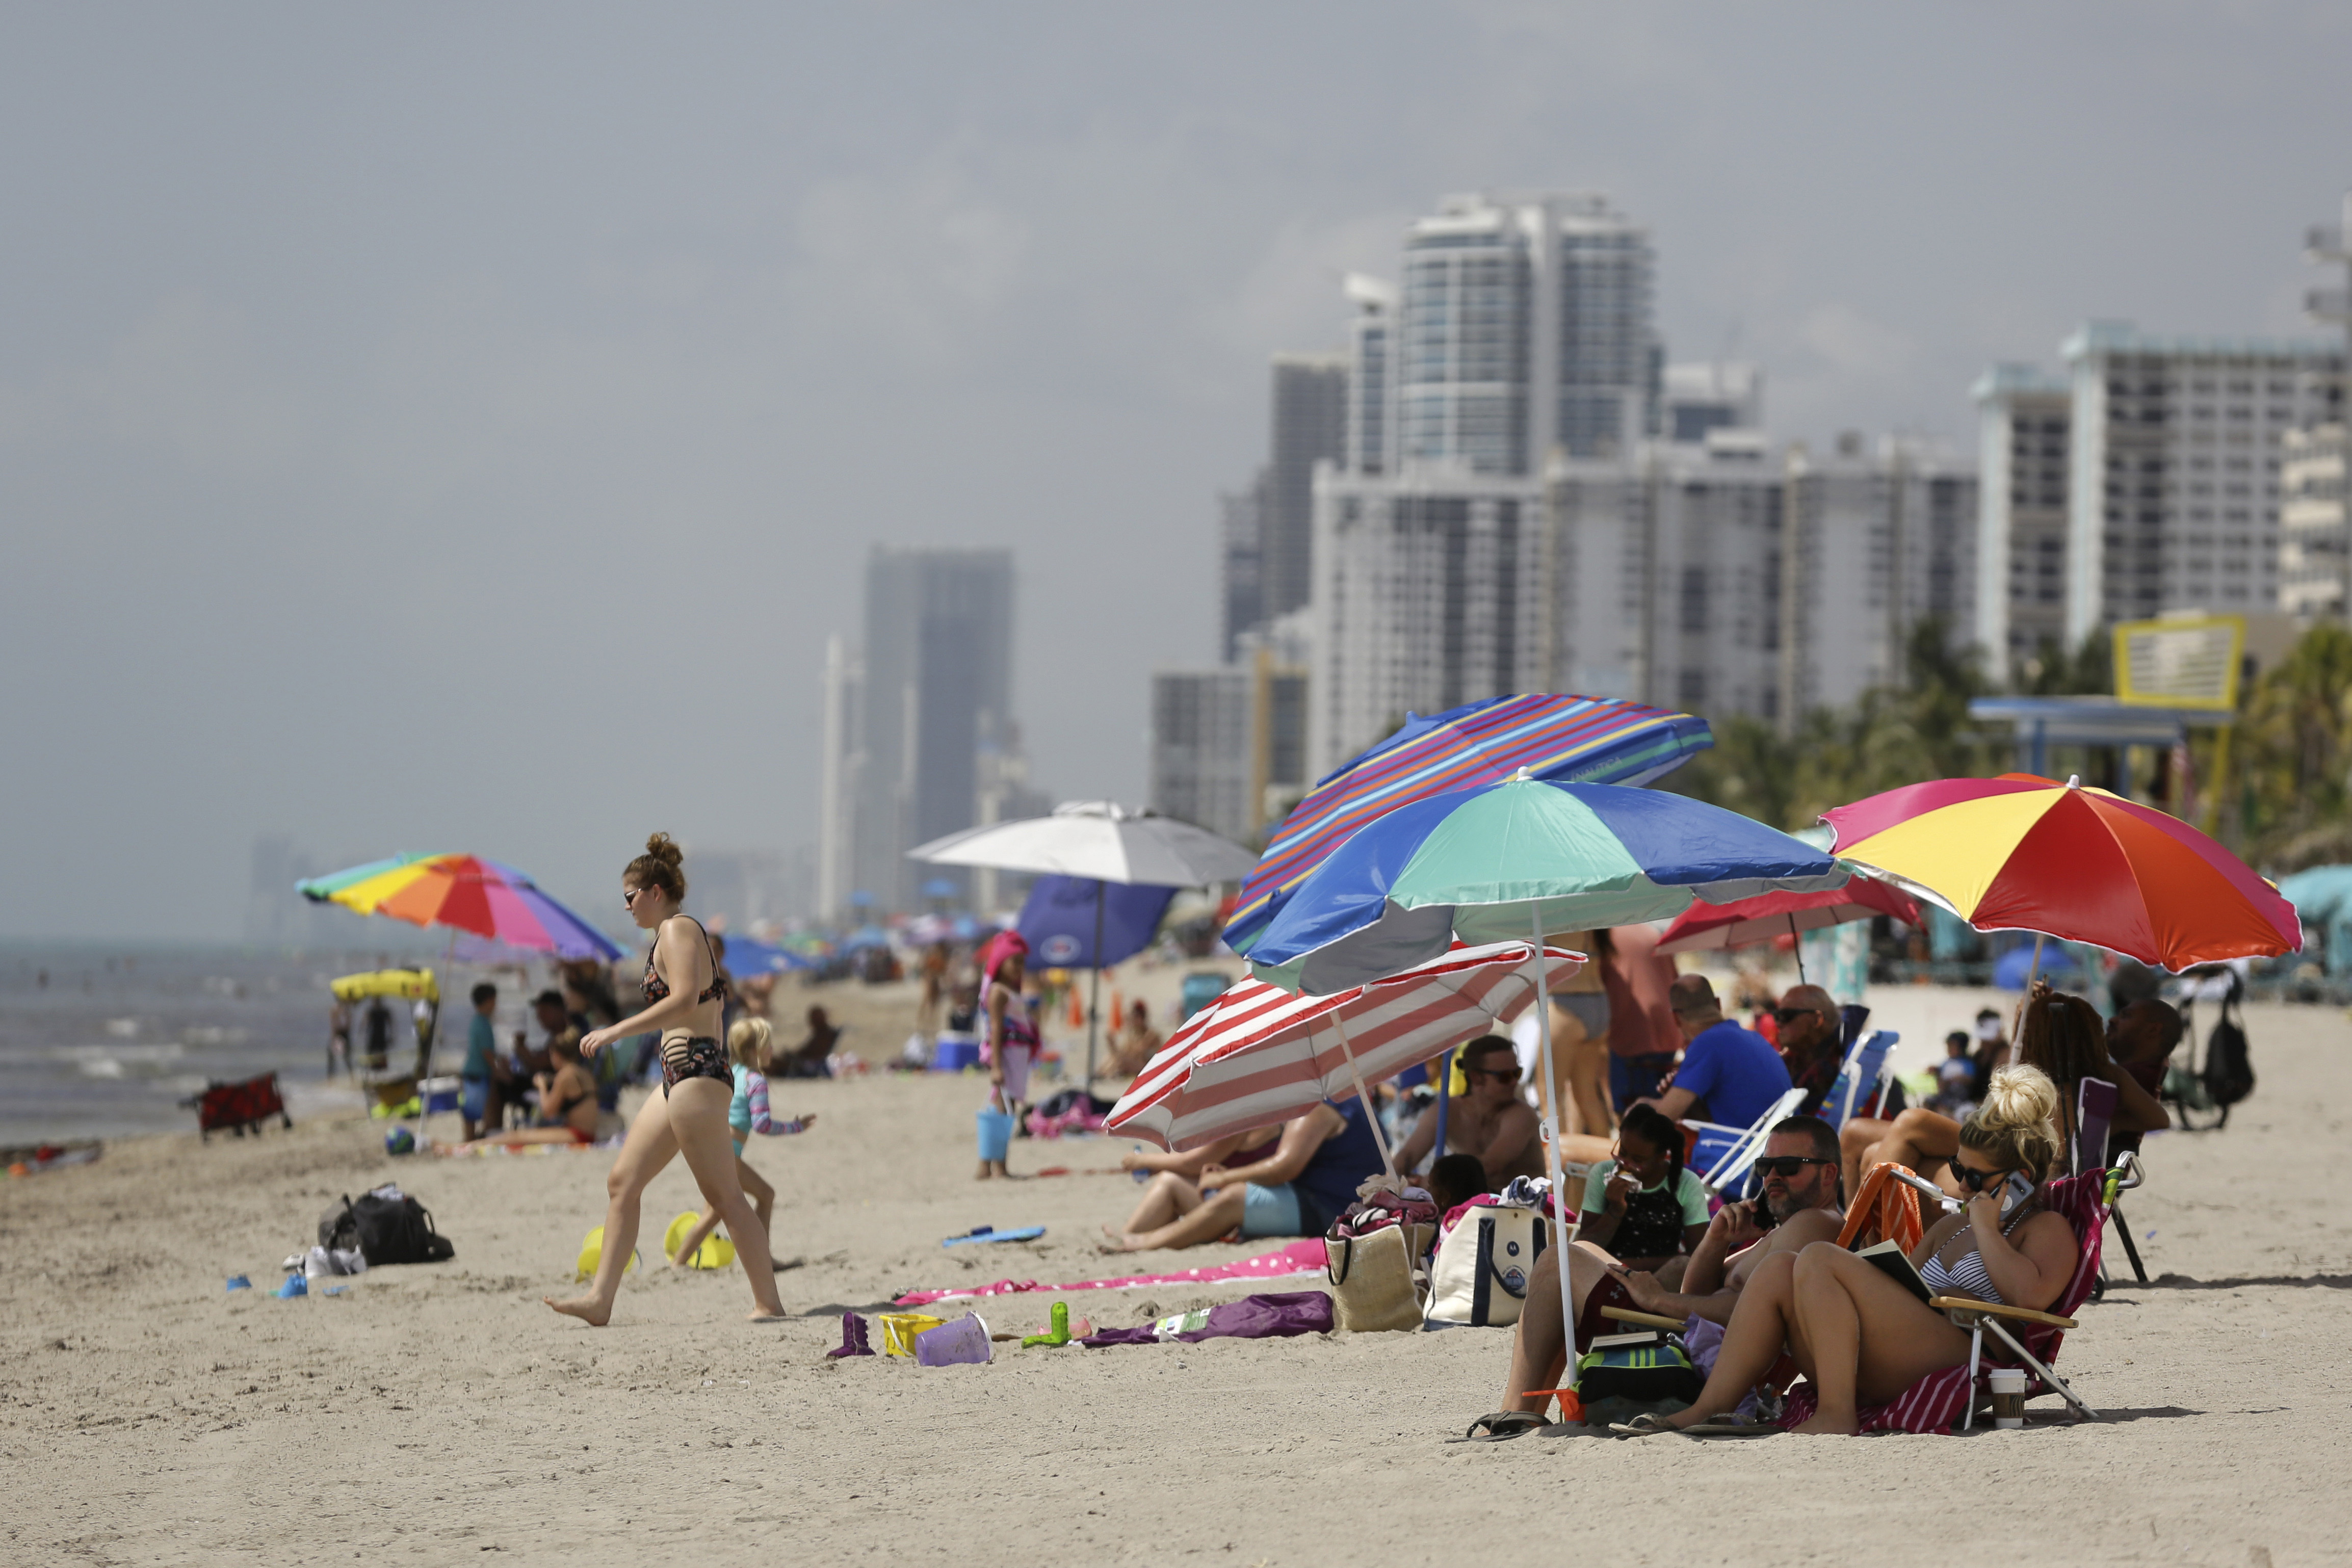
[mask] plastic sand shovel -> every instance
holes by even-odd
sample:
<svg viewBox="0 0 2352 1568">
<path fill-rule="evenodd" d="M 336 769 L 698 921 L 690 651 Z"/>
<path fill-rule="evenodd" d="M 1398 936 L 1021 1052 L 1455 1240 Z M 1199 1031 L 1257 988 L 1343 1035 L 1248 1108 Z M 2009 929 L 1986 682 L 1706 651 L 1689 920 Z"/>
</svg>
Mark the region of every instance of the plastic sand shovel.
<svg viewBox="0 0 2352 1568">
<path fill-rule="evenodd" d="M 226 1277 L 226 1290 L 232 1292 L 242 1289 L 248 1289 L 252 1288 L 249 1279 L 243 1275 Z"/>
<path fill-rule="evenodd" d="M 988 1363 L 992 1359 L 992 1342 L 986 1324 L 977 1314 L 968 1312 L 965 1316 L 921 1333 L 915 1341 L 917 1364 L 927 1366 Z"/>
<path fill-rule="evenodd" d="M 941 1247 L 951 1247 L 959 1245 L 1030 1240 L 1043 1237 L 1046 1232 L 1046 1226 L 1037 1226 L 999 1230 L 988 1226 L 981 1226 L 965 1234 L 942 1239 Z"/>
<path fill-rule="evenodd" d="M 308 1296 L 308 1283 L 304 1275 L 299 1271 L 287 1275 L 276 1295 L 277 1299 L 287 1300 Z"/>
<path fill-rule="evenodd" d="M 1048 1334 L 1025 1336 L 1021 1342 L 1024 1348 L 1038 1346 L 1061 1346 L 1068 1343 L 1072 1338 L 1066 1302 L 1055 1301 L 1051 1306 L 1049 1317 L 1050 1329 Z"/>
</svg>

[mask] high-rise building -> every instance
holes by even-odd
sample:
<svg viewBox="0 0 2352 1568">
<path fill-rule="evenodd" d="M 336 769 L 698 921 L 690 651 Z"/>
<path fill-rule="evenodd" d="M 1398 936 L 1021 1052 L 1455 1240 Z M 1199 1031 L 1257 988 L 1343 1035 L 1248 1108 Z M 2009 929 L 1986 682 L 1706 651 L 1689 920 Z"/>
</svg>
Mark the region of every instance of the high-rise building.
<svg viewBox="0 0 2352 1568">
<path fill-rule="evenodd" d="M 1255 842 L 1266 826 L 1286 815 L 1307 786 L 1309 614 L 1301 609 L 1245 635 L 1235 658 L 1216 668 L 1157 670 L 1152 677 L 1149 803 L 1154 809 L 1243 843 Z"/>
<path fill-rule="evenodd" d="M 1265 500 L 1268 487 L 1268 471 L 1262 468 L 1253 484 L 1244 490 L 1220 495 L 1220 542 L 1221 658 L 1233 659 L 1240 638 L 1265 620 L 1263 571 Z"/>
<path fill-rule="evenodd" d="M 1276 617 L 1307 604 L 1312 590 L 1313 476 L 1318 463 L 1337 463 L 1344 451 L 1348 408 L 1347 360 L 1339 355 L 1285 353 L 1273 359 L 1270 455 L 1262 491 L 1260 562 L 1263 619 Z"/>
<path fill-rule="evenodd" d="M 2062 352 L 2073 369 L 2064 637 L 2070 645 L 2115 623 L 2185 608 L 2257 614 L 2273 611 L 2279 603 L 2280 462 L 2285 431 L 2328 423 L 2339 415 L 2345 349 L 2336 342 L 2253 338 L 2184 338 L 2145 335 L 2126 322 L 2094 321 L 2067 340 Z"/>
<path fill-rule="evenodd" d="M 2000 364 L 1979 378 L 1972 392 L 1979 411 L 1978 574 L 1974 637 L 1987 659 L 1988 673 L 1997 681 L 2065 638 L 2066 552 L 2073 390 L 2072 382 L 2028 364 Z"/>
<path fill-rule="evenodd" d="M 1674 444 L 1701 444 L 1716 429 L 1760 429 L 1763 426 L 1763 368 L 1745 362 L 1669 363 L 1664 371 L 1657 435 Z"/>
<path fill-rule="evenodd" d="M 2347 446 L 2345 398 L 2340 377 L 2334 419 L 2285 434 L 2281 468 L 2281 608 L 2303 624 L 2352 618 L 2352 506 L 2347 506 L 2347 466 L 2352 451 Z M 2305 255 L 2310 263 L 2342 268 L 2346 286 L 2310 290 L 2305 297 L 2305 310 L 2315 321 L 2343 327 L 2346 338 L 2345 374 L 2352 374 L 2352 193 L 2345 195 L 2341 225 L 2314 227 L 2305 234 Z"/>
<path fill-rule="evenodd" d="M 1393 378 L 1396 294 L 1391 285 L 1363 274 L 1350 273 L 1343 280 L 1343 295 L 1356 309 L 1348 324 L 1347 378 L 1347 426 L 1341 467 L 1352 474 L 1376 475 L 1386 471 L 1392 462 Z"/>
<path fill-rule="evenodd" d="M 960 880 L 951 869 L 919 866 L 905 858 L 908 848 L 981 821 L 983 754 L 1018 749 L 1011 706 L 1013 581 L 1011 552 L 1003 550 L 876 546 L 866 572 L 863 658 L 853 663 L 845 647 L 828 650 L 824 807 L 820 843 L 820 896 L 825 916 L 917 909 L 919 886 L 937 876 Z"/>
<path fill-rule="evenodd" d="M 1396 461 L 1459 468 L 1481 476 L 1534 476 L 1555 447 L 1577 458 L 1624 454 L 1654 426 L 1660 366 L 1653 325 L 1653 257 L 1647 234 L 1596 195 L 1470 196 L 1448 196 L 1436 215 L 1418 220 L 1406 234 L 1394 358 Z"/>
</svg>

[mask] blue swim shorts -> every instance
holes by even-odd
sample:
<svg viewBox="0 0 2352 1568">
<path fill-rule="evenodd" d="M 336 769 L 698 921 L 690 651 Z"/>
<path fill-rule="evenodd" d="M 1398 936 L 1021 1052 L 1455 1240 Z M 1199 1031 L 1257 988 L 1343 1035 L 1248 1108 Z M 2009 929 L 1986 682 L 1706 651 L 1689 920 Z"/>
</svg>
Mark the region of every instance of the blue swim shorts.
<svg viewBox="0 0 2352 1568">
<path fill-rule="evenodd" d="M 461 1084 L 460 1110 L 462 1117 L 468 1122 L 478 1124 L 485 1117 L 489 1080 L 482 1079 L 465 1079 Z"/>
<path fill-rule="evenodd" d="M 1303 1234 L 1301 1204 L 1295 1187 L 1289 1184 L 1270 1186 L 1246 1184 L 1241 1229 L 1244 1237 L 1297 1237 Z"/>
</svg>

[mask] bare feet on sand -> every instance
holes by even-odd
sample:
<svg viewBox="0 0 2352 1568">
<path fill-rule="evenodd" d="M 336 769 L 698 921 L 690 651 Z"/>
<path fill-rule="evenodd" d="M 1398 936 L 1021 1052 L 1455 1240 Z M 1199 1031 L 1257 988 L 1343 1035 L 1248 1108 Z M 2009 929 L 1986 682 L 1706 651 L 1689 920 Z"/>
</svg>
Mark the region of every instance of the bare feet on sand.
<svg viewBox="0 0 2352 1568">
<path fill-rule="evenodd" d="M 559 1300 L 552 1298 L 542 1298 L 543 1302 L 558 1312 L 580 1319 L 593 1327 L 605 1326 L 610 1320 L 611 1305 L 598 1301 L 593 1296 Z"/>
<path fill-rule="evenodd" d="M 1097 1246 L 1100 1252 L 1108 1254 L 1118 1254 L 1139 1250 L 1138 1238 L 1118 1230 L 1106 1224 L 1100 1226 L 1104 1238 Z"/>
<path fill-rule="evenodd" d="M 1788 1430 L 1801 1434 L 1853 1436 L 1859 1432 L 1858 1419 L 1851 1417 L 1838 1419 L 1819 1414 Z"/>
</svg>

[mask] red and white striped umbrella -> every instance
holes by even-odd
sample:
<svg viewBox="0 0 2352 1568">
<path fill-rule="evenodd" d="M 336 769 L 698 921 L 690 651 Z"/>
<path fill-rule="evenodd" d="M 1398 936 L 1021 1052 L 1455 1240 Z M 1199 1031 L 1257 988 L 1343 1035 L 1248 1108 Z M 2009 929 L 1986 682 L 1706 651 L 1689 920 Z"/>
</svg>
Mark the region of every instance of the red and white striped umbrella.
<svg viewBox="0 0 2352 1568">
<path fill-rule="evenodd" d="M 1183 1025 L 1150 1060 L 1106 1121 L 1108 1133 L 1136 1136 L 1173 1152 L 1196 1148 L 1234 1132 L 1271 1126 L 1302 1114 L 1318 1101 L 1357 1092 L 1362 1084 L 1384 1079 L 1518 1015 L 1536 993 L 1530 942 L 1504 942 L 1464 948 L 1361 987 L 1327 995 L 1297 994 L 1254 979 L 1241 980 Z M 1584 955 L 1549 946 L 1544 951 L 1546 984 L 1554 987 L 1581 970 Z"/>
</svg>

